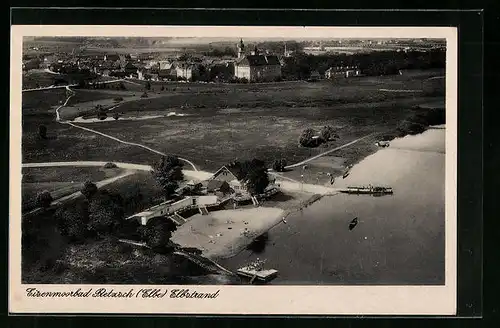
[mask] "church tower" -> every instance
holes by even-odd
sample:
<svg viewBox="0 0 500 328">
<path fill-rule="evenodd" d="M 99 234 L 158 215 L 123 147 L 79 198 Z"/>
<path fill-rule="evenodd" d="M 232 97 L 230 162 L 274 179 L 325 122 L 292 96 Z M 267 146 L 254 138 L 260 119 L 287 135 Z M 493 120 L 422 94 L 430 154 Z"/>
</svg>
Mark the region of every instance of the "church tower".
<svg viewBox="0 0 500 328">
<path fill-rule="evenodd" d="M 240 41 L 238 45 L 237 44 L 238 52 L 238 56 L 237 54 L 238 59 L 242 58 L 244 55 L 244 49 L 245 47 L 242 39 L 240 39 Z"/>
</svg>

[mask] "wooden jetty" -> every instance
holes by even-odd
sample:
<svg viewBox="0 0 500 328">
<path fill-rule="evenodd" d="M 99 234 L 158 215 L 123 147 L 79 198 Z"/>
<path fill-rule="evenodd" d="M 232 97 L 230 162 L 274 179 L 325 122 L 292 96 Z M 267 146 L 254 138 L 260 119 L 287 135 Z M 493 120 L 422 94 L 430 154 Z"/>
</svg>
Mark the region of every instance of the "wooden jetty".
<svg viewBox="0 0 500 328">
<path fill-rule="evenodd" d="M 264 261 L 258 260 L 244 267 L 238 269 L 237 272 L 238 275 L 243 277 L 250 278 L 250 283 L 253 283 L 256 279 L 263 282 L 267 282 L 273 279 L 278 275 L 278 271 L 274 269 L 263 269 L 262 265 L 263 265 Z"/>
<path fill-rule="evenodd" d="M 393 194 L 393 189 L 390 187 L 373 186 L 369 185 L 370 186 L 350 186 L 345 189 L 339 190 L 344 193 L 355 194 L 379 194 L 377 195 L 386 194 Z"/>
</svg>

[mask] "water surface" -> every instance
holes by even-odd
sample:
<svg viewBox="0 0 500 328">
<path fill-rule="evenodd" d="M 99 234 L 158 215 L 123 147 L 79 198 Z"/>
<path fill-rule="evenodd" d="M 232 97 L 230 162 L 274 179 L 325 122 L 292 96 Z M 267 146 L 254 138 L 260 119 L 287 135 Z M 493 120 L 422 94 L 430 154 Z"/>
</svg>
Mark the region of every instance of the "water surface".
<svg viewBox="0 0 500 328">
<path fill-rule="evenodd" d="M 352 168 L 351 173 L 346 179 L 337 179 L 334 186 L 365 185 L 387 185 L 394 188 L 394 194 L 390 196 L 353 195 L 341 194 L 325 197 L 307 208 L 288 217 L 286 224 L 282 224 L 269 231 L 266 246 L 258 252 L 247 250 L 232 258 L 220 262 L 231 269 L 236 269 L 258 258 L 267 260 L 266 267 L 277 269 L 280 275 L 272 284 L 444 284 L 445 228 L 445 129 L 431 129 L 418 136 L 411 136 L 394 140 L 389 148 L 385 148 L 366 158 Z M 350 221 L 357 216 L 359 224 L 352 230 L 348 228 Z"/>
</svg>

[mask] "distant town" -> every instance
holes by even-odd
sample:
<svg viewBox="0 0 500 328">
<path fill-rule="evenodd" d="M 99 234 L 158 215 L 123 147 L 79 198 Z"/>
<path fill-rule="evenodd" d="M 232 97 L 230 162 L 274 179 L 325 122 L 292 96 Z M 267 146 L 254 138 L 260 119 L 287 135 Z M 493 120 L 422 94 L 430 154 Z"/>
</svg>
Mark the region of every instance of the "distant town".
<svg viewBox="0 0 500 328">
<path fill-rule="evenodd" d="M 124 40 L 93 39 L 87 38 L 83 39 L 65 38 L 70 43 L 55 52 L 53 43 L 49 48 L 43 43 L 50 42 L 43 38 L 25 42 L 25 53 L 23 57 L 23 69 L 27 71 L 34 69 L 47 69 L 56 73 L 69 74 L 68 79 L 72 79 L 71 75 L 77 75 L 80 80 L 90 80 L 99 77 L 110 77 L 157 81 L 239 82 L 259 82 L 289 80 L 314 80 L 323 78 L 354 77 L 352 76 L 397 74 L 401 69 L 414 68 L 441 68 L 444 64 L 445 44 L 440 40 L 344 40 L 322 41 L 285 41 L 247 42 L 242 39 L 232 44 L 228 42 L 217 42 L 186 47 L 166 48 L 162 42 L 148 40 L 149 44 L 138 48 L 131 49 Z M 74 81 L 58 81 L 62 83 Z"/>
</svg>

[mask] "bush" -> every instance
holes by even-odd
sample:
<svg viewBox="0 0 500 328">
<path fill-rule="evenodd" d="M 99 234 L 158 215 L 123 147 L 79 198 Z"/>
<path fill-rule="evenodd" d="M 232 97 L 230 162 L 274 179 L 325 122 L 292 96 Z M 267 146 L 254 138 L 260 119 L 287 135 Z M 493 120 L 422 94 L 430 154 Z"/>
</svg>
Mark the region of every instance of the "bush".
<svg viewBox="0 0 500 328">
<path fill-rule="evenodd" d="M 115 163 L 109 162 L 105 164 L 104 167 L 104 168 L 108 169 L 117 168 L 117 165 Z"/>
<path fill-rule="evenodd" d="M 87 234 L 88 210 L 86 207 L 77 208 L 69 207 L 67 208 L 61 208 L 56 211 L 55 215 L 57 222 L 57 227 L 61 235 L 68 237 L 70 241 L 83 241 Z"/>
<path fill-rule="evenodd" d="M 38 135 L 43 139 L 47 139 L 47 127 L 44 125 L 40 125 L 38 128 Z"/>
<path fill-rule="evenodd" d="M 105 120 L 107 117 L 107 113 L 105 112 L 100 112 L 97 114 L 97 118 L 100 120 Z"/>
<path fill-rule="evenodd" d="M 170 220 L 166 218 L 162 218 L 153 218 L 148 221 L 146 227 L 143 231 L 145 239 L 147 245 L 155 251 L 162 253 L 167 252 L 170 248 L 170 240 L 173 231 L 177 229 L 176 225 Z"/>
<path fill-rule="evenodd" d="M 166 198 L 170 198 L 175 192 L 175 191 L 179 186 L 179 181 L 182 181 L 184 178 L 182 171 L 183 164 L 177 156 L 163 156 L 160 161 L 152 165 L 153 169 L 152 172 L 153 176 L 157 183 L 163 190 Z"/>
<path fill-rule="evenodd" d="M 145 92 L 139 97 L 143 98 L 147 98 L 148 96 L 147 92 Z"/>
<path fill-rule="evenodd" d="M 85 198 L 89 199 L 94 195 L 97 193 L 98 189 L 96 185 L 97 184 L 95 184 L 89 180 L 86 180 L 82 188 L 81 192 L 85 197 Z"/>
<path fill-rule="evenodd" d="M 274 170 L 278 172 L 282 172 L 284 171 L 286 166 L 287 166 L 287 163 L 285 159 L 278 159 L 274 161 L 273 166 L 273 170 Z"/>
<path fill-rule="evenodd" d="M 87 225 L 87 229 L 99 236 L 103 236 L 112 233 L 118 229 L 124 218 L 123 200 L 120 195 L 109 192 L 110 191 L 103 190 L 94 195 L 89 203 L 89 219 Z"/>
<path fill-rule="evenodd" d="M 113 118 L 116 120 L 118 120 L 120 116 L 119 113 L 115 112 L 113 115 Z"/>
<path fill-rule="evenodd" d="M 45 190 L 37 194 L 36 198 L 36 202 L 37 206 L 44 208 L 48 208 L 52 202 L 53 200 L 53 198 L 49 191 Z"/>
<path fill-rule="evenodd" d="M 123 97 L 122 97 L 118 96 L 120 97 L 115 97 L 114 100 L 115 102 L 119 102 L 123 101 Z"/>
<path fill-rule="evenodd" d="M 324 126 L 321 130 L 319 135 L 322 140 L 327 141 L 340 137 L 336 134 L 334 128 L 331 126 Z"/>
<path fill-rule="evenodd" d="M 310 128 L 304 130 L 299 138 L 299 144 L 304 147 L 311 147 L 315 141 L 313 138 L 315 134 L 314 130 Z"/>
<path fill-rule="evenodd" d="M 405 120 L 399 125 L 397 129 L 398 133 L 399 136 L 402 137 L 409 134 L 412 135 L 420 134 L 426 130 L 425 126 L 419 123 Z"/>
</svg>

